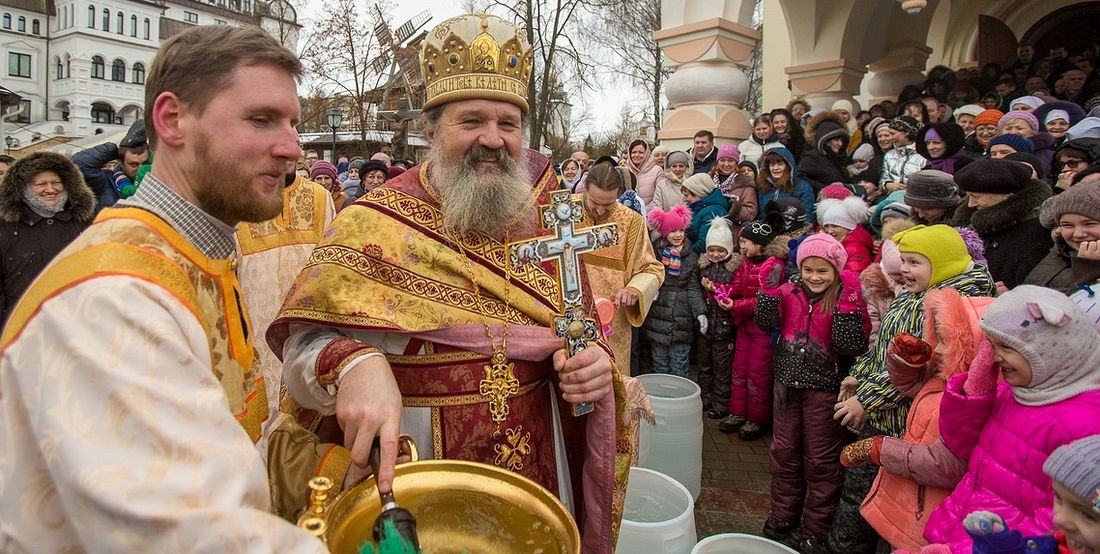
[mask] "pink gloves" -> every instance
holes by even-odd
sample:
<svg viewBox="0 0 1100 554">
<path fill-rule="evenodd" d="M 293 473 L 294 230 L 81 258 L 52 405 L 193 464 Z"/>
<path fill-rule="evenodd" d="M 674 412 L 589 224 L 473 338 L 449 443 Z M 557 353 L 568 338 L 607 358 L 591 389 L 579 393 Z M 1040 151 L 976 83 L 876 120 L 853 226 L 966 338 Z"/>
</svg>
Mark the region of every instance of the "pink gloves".
<svg viewBox="0 0 1100 554">
<path fill-rule="evenodd" d="M 775 258 L 771 258 L 762 265 L 759 272 L 761 289 L 766 294 L 773 295 L 778 293 L 779 287 L 783 282 L 784 264 Z"/>
<path fill-rule="evenodd" d="M 981 345 L 977 354 L 970 365 L 966 380 L 963 385 L 963 391 L 968 396 L 983 396 L 991 394 L 996 390 L 998 374 L 998 368 L 994 360 L 994 350 L 992 344 L 986 339 Z"/>
<path fill-rule="evenodd" d="M 841 271 L 839 277 L 841 281 L 842 287 L 839 293 L 837 308 L 838 312 L 856 312 L 860 311 L 863 301 L 861 291 L 861 286 L 858 276 L 854 272 L 848 271 Z"/>
</svg>

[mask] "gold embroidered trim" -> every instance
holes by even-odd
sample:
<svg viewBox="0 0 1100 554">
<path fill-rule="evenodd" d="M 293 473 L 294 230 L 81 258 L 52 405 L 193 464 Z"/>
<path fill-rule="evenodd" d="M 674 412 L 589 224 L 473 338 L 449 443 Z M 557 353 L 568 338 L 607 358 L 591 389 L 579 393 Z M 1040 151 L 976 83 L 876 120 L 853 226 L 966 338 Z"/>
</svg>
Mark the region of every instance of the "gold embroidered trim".
<svg viewBox="0 0 1100 554">
<path fill-rule="evenodd" d="M 14 340 L 45 301 L 73 285 L 98 276 L 123 275 L 143 279 L 163 288 L 175 296 L 193 314 L 208 334 L 212 332 L 201 312 L 196 292 L 184 269 L 174 261 L 141 248 L 119 243 L 103 243 L 88 248 L 79 250 L 66 257 L 57 259 L 32 285 L 17 304 L 4 328 L 1 343 L 4 349 Z"/>
<path fill-rule="evenodd" d="M 438 407 L 432 407 L 431 411 L 433 443 L 433 459 L 444 459 L 444 452 L 442 432 L 441 409 Z"/>
<path fill-rule="evenodd" d="M 456 352 L 429 353 L 418 355 L 387 355 L 387 360 L 393 365 L 408 365 L 412 366 L 435 365 L 459 362 L 467 362 L 482 359 L 487 359 L 487 356 L 475 352 L 465 351 L 454 351 Z M 426 343 L 426 352 L 428 347 L 431 343 Z"/>
<path fill-rule="evenodd" d="M 398 214 L 413 221 L 425 231 L 434 235 L 434 239 L 457 251 L 460 247 L 451 237 L 443 232 L 443 221 L 442 212 L 436 207 L 418 198 L 397 190 L 384 187 L 373 190 L 365 199 L 366 204 L 372 204 Z M 555 310 L 560 310 L 560 301 L 559 284 L 555 277 L 536 265 L 532 264 L 511 270 L 511 275 L 535 291 L 553 306 Z M 481 233 L 474 232 L 466 235 L 462 241 L 462 249 L 486 263 L 496 268 L 506 268 L 510 262 L 506 246 Z M 541 182 L 535 193 L 537 197 L 545 183 Z"/>
<path fill-rule="evenodd" d="M 266 394 L 266 388 L 263 376 L 254 383 L 253 391 L 246 396 L 244 410 L 234 415 L 254 443 L 260 440 L 262 433 L 262 426 L 268 417 L 268 404 Z"/>
<path fill-rule="evenodd" d="M 298 177 L 294 183 L 284 191 L 284 210 L 278 217 L 263 222 L 243 224 L 236 234 L 242 254 L 250 254 L 288 245 L 317 244 L 323 232 L 326 213 L 326 199 L 329 193 L 318 185 Z"/>
<path fill-rule="evenodd" d="M 395 265 L 373 258 L 351 248 L 340 245 L 329 245 L 316 247 L 305 264 L 306 268 L 322 264 L 333 264 L 355 272 L 368 279 L 417 296 L 458 308 L 476 315 L 484 315 L 493 319 L 524 325 L 539 325 L 533 319 L 502 302 L 492 297 L 481 297 L 473 292 L 421 276 Z M 290 315 L 291 309 L 280 314 L 284 318 Z M 357 317 L 357 323 L 362 323 L 363 317 Z"/>
<path fill-rule="evenodd" d="M 402 402 L 405 407 L 433 407 L 431 408 L 489 403 L 487 398 L 478 393 L 472 394 L 465 394 L 439 397 L 435 396 L 431 397 L 427 397 L 403 396 Z M 521 386 L 518 390 L 511 398 L 515 398 L 526 394 L 547 382 L 549 378 L 545 377 L 537 381 Z"/>
</svg>

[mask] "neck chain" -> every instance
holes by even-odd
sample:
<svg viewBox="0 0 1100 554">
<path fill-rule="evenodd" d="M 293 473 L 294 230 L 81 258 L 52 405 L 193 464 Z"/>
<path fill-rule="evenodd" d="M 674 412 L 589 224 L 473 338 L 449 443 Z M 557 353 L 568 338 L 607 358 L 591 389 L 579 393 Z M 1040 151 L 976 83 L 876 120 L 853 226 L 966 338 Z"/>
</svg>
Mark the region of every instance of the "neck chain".
<svg viewBox="0 0 1100 554">
<path fill-rule="evenodd" d="M 500 424 L 506 420 L 510 411 L 508 400 L 519 392 L 520 384 L 514 373 L 514 364 L 507 361 L 507 346 L 509 330 L 508 321 L 508 312 L 510 308 L 510 288 L 511 276 L 509 268 L 505 267 L 505 276 L 503 328 L 500 345 L 497 346 L 488 318 L 481 304 L 483 299 L 473 266 L 463 241 L 456 234 L 451 233 L 452 240 L 457 244 L 478 301 L 478 309 L 492 353 L 489 363 L 483 366 L 485 378 L 479 382 L 479 394 L 488 400 L 491 418 L 498 433 Z"/>
</svg>

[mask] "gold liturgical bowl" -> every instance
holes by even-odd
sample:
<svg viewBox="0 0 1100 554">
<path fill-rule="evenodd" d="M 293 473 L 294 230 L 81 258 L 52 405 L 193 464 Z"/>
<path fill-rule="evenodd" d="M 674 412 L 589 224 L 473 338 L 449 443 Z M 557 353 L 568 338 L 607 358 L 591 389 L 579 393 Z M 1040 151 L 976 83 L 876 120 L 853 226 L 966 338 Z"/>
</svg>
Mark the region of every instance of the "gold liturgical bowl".
<svg viewBox="0 0 1100 554">
<path fill-rule="evenodd" d="M 415 516 L 422 551 L 426 554 L 469 553 L 580 554 L 580 536 L 573 517 L 561 502 L 545 488 L 518 474 L 493 466 L 474 462 L 447 460 L 424 460 L 397 465 L 393 488 L 396 502 Z M 364 543 L 371 540 L 371 530 L 382 509 L 374 477 L 370 477 L 329 504 L 320 517 L 325 522 L 323 536 L 333 554 L 357 554 Z"/>
</svg>

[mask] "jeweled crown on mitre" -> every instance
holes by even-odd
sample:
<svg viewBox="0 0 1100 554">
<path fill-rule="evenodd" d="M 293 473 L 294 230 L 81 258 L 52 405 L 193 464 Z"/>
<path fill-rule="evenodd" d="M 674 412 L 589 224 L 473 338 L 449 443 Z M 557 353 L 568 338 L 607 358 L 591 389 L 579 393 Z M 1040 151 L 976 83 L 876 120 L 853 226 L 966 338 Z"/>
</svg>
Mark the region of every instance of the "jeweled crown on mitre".
<svg viewBox="0 0 1100 554">
<path fill-rule="evenodd" d="M 426 98 L 423 108 L 425 110 L 454 101 L 468 99 L 488 99 L 510 102 L 519 107 L 526 114 L 528 110 L 527 91 L 533 65 L 533 50 L 519 28 L 499 17 L 487 14 L 467 14 L 446 20 L 433 29 L 423 43 L 420 60 L 425 86 Z"/>
</svg>

